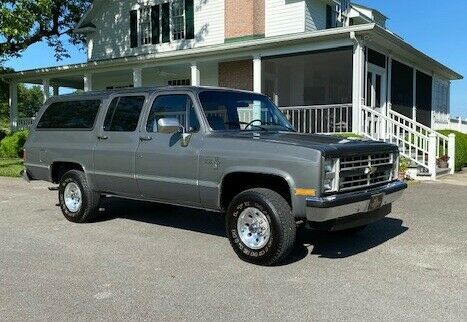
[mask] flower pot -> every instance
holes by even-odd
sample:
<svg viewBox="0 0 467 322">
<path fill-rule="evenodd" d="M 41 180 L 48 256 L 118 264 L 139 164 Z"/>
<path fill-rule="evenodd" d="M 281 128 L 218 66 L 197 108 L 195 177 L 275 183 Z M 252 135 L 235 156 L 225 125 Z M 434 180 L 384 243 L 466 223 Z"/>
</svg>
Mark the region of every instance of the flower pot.
<svg viewBox="0 0 467 322">
<path fill-rule="evenodd" d="M 438 167 L 441 168 L 448 168 L 448 162 L 443 160 L 438 160 Z"/>
</svg>

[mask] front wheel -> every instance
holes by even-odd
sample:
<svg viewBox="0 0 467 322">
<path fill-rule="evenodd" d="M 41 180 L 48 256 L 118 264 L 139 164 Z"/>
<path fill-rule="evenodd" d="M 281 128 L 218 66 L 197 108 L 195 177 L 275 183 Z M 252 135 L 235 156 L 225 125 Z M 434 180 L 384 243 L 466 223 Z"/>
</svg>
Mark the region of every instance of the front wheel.
<svg viewBox="0 0 467 322">
<path fill-rule="evenodd" d="M 296 237 L 296 223 L 289 204 L 280 194 L 268 189 L 258 188 L 244 191 L 235 197 L 229 206 L 226 216 L 226 228 L 228 237 L 231 244 L 238 256 L 243 260 L 254 264 L 263 265 L 273 265 L 283 260 L 289 255 L 293 248 Z"/>
<path fill-rule="evenodd" d="M 81 171 L 75 170 L 71 170 L 64 174 L 60 181 L 59 188 L 59 203 L 63 214 L 67 220 L 77 223 L 83 223 L 91 221 L 97 216 L 100 196 L 90 188 L 87 182 L 85 174 Z"/>
</svg>

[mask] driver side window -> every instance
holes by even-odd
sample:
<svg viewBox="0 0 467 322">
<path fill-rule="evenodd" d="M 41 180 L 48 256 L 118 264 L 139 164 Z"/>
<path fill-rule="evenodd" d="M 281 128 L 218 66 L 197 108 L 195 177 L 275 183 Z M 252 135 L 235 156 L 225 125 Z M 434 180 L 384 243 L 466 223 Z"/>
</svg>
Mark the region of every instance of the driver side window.
<svg viewBox="0 0 467 322">
<path fill-rule="evenodd" d="M 184 126 L 187 132 L 190 133 L 199 132 L 200 126 L 193 104 L 193 102 L 189 96 L 185 94 L 175 94 L 173 95 L 163 95 L 156 97 L 151 108 L 146 127 L 147 132 L 152 133 L 158 132 L 157 127 L 159 119 L 166 118 L 174 118 L 178 119 L 179 123 Z"/>
</svg>

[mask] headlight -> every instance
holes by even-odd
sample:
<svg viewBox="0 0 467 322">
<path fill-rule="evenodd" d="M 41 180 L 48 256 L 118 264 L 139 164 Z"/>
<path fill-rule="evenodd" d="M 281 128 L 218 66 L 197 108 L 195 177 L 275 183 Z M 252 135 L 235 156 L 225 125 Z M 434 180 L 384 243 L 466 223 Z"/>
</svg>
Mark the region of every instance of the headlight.
<svg viewBox="0 0 467 322">
<path fill-rule="evenodd" d="M 322 186 L 323 188 L 323 192 L 327 193 L 330 192 L 336 192 L 338 191 L 339 171 L 339 159 L 326 159 L 324 160 L 323 169 L 323 182 Z"/>
</svg>

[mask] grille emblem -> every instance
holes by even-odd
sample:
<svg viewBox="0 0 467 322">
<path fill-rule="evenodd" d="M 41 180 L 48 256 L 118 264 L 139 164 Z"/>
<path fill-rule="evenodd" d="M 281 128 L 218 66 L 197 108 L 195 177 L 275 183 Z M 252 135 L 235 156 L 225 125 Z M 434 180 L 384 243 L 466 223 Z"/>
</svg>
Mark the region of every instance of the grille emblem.
<svg viewBox="0 0 467 322">
<path fill-rule="evenodd" d="M 376 173 L 377 169 L 377 167 L 370 166 L 366 168 L 365 167 L 364 173 L 365 175 L 369 174 L 373 174 Z"/>
</svg>

